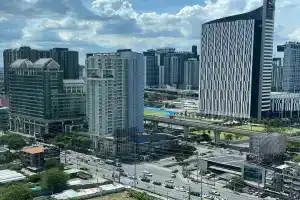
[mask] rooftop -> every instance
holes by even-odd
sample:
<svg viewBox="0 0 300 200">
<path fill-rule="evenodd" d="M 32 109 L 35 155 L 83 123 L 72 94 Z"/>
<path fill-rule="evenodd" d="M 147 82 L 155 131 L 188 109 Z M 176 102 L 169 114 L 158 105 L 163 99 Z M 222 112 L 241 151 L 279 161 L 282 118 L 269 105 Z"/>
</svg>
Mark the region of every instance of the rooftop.
<svg viewBox="0 0 300 200">
<path fill-rule="evenodd" d="M 18 173 L 18 172 L 6 169 L 7 170 L 0 170 L 0 183 L 2 184 L 9 183 L 15 181 L 20 181 L 25 179 L 25 176 L 20 173 Z"/>
<path fill-rule="evenodd" d="M 44 147 L 28 147 L 30 148 L 25 148 L 23 151 L 27 153 L 34 154 L 40 153 L 44 152 Z"/>
</svg>

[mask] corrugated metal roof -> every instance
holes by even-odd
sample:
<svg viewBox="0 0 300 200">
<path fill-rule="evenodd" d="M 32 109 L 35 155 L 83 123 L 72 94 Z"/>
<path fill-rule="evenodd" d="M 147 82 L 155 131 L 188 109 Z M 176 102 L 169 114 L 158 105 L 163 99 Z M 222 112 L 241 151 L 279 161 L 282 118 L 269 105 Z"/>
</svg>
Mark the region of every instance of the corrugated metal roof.
<svg viewBox="0 0 300 200">
<path fill-rule="evenodd" d="M 0 183 L 7 183 L 11 182 L 16 181 L 24 180 L 26 177 L 20 173 L 18 173 L 18 172 L 6 169 L 7 170 L 0 170 Z"/>
</svg>

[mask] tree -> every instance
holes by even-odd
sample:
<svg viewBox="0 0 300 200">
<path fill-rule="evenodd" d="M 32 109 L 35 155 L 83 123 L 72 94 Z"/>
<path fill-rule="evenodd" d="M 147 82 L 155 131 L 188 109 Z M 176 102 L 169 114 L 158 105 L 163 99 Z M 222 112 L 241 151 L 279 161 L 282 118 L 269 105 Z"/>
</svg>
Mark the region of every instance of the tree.
<svg viewBox="0 0 300 200">
<path fill-rule="evenodd" d="M 26 185 L 22 184 L 13 184 L 3 189 L 0 193 L 0 200 L 32 200 L 32 193 L 31 191 Z"/>
<path fill-rule="evenodd" d="M 47 169 L 58 168 L 62 169 L 64 168 L 63 164 L 61 164 L 58 160 L 52 159 L 45 161 L 44 167 L 47 171 Z"/>
<path fill-rule="evenodd" d="M 236 140 L 240 140 L 238 139 L 242 138 L 242 136 L 238 134 L 236 134 L 235 137 Z"/>
<path fill-rule="evenodd" d="M 210 136 L 209 135 L 205 133 L 206 134 L 202 134 L 201 136 L 203 141 L 210 142 L 211 140 Z"/>
<path fill-rule="evenodd" d="M 300 162 L 300 154 L 298 154 L 294 156 L 293 159 L 294 162 Z"/>
<path fill-rule="evenodd" d="M 231 134 L 226 134 L 225 137 L 226 140 L 232 140 L 233 139 L 233 135 Z"/>
<path fill-rule="evenodd" d="M 26 146 L 26 143 L 24 139 L 20 136 L 14 136 L 8 139 L 8 148 L 11 149 L 15 150 L 19 150 Z"/>
<path fill-rule="evenodd" d="M 37 183 L 38 182 L 41 180 L 41 174 L 36 174 L 29 176 L 28 179 L 29 182 Z"/>
<path fill-rule="evenodd" d="M 41 185 L 44 190 L 50 191 L 53 193 L 57 193 L 61 192 L 67 188 L 67 185 L 68 175 L 62 171 L 57 168 L 51 168 L 53 169 L 46 170 L 43 175 Z"/>
</svg>

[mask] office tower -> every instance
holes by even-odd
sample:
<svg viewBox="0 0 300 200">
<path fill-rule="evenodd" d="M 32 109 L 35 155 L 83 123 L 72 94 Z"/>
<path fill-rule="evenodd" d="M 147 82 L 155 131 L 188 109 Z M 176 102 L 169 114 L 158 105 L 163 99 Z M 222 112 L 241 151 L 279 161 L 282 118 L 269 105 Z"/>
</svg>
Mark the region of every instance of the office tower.
<svg viewBox="0 0 300 200">
<path fill-rule="evenodd" d="M 159 68 L 159 88 L 163 88 L 166 84 L 165 79 L 165 70 L 163 65 L 160 65 Z"/>
<path fill-rule="evenodd" d="M 139 132 L 143 132 L 143 90 L 145 62 L 143 54 L 133 52 L 129 49 L 124 50 L 119 50 L 115 53 L 101 53 L 87 54 L 86 62 L 87 76 L 87 117 L 89 124 L 89 131 L 96 147 L 98 146 L 99 139 L 108 136 L 112 136 L 120 130 L 136 129 Z"/>
<path fill-rule="evenodd" d="M 64 73 L 64 79 L 79 79 L 79 59 L 78 52 L 76 51 L 69 51 L 69 49 L 67 48 L 54 48 L 50 50 L 50 57 L 57 61 Z"/>
<path fill-rule="evenodd" d="M 273 62 L 272 77 L 272 92 L 278 92 L 282 91 L 283 74 L 283 63 L 281 58 L 273 58 Z"/>
<path fill-rule="evenodd" d="M 199 60 L 198 62 L 197 58 L 189 58 L 184 64 L 184 81 L 185 89 L 190 90 L 198 90 L 199 88 Z"/>
<path fill-rule="evenodd" d="M 8 49 L 4 50 L 3 54 L 4 70 L 4 82 L 5 92 L 7 95 L 8 91 L 8 69 L 10 65 L 10 64 L 19 59 L 27 59 L 31 61 L 32 62 L 34 62 L 40 58 L 49 58 L 50 56 L 49 51 L 40 51 L 33 49 L 32 49 L 29 47 L 24 46 L 16 49 Z"/>
<path fill-rule="evenodd" d="M 197 51 L 197 46 L 195 45 L 192 46 L 192 51 L 194 58 L 196 58 L 198 54 Z"/>
<path fill-rule="evenodd" d="M 64 88 L 63 74 L 58 63 L 50 58 L 42 58 L 33 63 L 27 59 L 19 59 L 12 63 L 9 68 L 9 93 L 8 93 L 11 112 L 10 127 L 11 130 L 41 137 L 48 134 L 53 134 L 70 130 L 71 133 L 73 127 L 82 126 L 85 115 L 84 111 L 85 107 L 84 105 L 85 99 L 84 93 L 80 93 L 80 86 L 77 86 L 75 90 L 69 90 L 68 87 Z M 81 101 L 77 100 L 81 97 Z"/>
<path fill-rule="evenodd" d="M 227 116 L 239 118 L 249 118 L 251 117 L 260 119 L 268 115 L 270 107 L 270 99 L 272 68 L 272 59 L 273 41 L 275 0 L 264 0 L 263 6 L 250 12 L 238 15 L 226 17 L 208 22 L 202 25 L 201 48 L 200 82 L 199 85 L 199 111 L 203 114 Z"/>
<path fill-rule="evenodd" d="M 170 59 L 170 85 L 173 86 L 177 87 L 177 84 L 179 84 L 179 61 L 178 57 L 174 56 L 171 56 Z"/>
<path fill-rule="evenodd" d="M 278 45 L 277 50 L 280 52 L 284 52 L 283 67 L 283 75 L 282 80 L 283 78 L 282 85 L 282 91 L 289 92 L 300 92 L 300 43 L 290 42 L 287 43 L 283 45 Z"/>
<path fill-rule="evenodd" d="M 158 87 L 159 83 L 159 66 L 156 55 L 155 50 L 149 50 L 145 52 L 143 52 L 143 54 L 145 57 L 145 72 L 144 76 L 145 80 L 144 85 L 147 87 Z"/>
</svg>

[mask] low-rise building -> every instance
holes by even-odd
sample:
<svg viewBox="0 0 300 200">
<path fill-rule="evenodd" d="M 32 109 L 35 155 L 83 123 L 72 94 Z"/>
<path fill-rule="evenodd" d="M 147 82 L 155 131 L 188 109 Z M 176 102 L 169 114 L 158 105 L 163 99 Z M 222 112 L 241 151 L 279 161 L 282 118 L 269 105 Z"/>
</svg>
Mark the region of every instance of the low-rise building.
<svg viewBox="0 0 300 200">
<path fill-rule="evenodd" d="M 0 107 L 0 131 L 4 131 L 9 130 L 9 118 L 10 112 L 8 107 Z"/>
<path fill-rule="evenodd" d="M 60 160 L 60 153 L 59 149 L 54 148 L 34 147 L 28 147 L 23 149 L 22 162 L 23 166 L 25 166 L 29 169 L 36 172 L 38 171 L 42 171 L 44 168 L 45 161 L 50 160 Z"/>
</svg>

